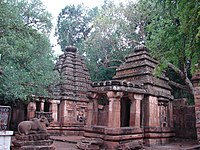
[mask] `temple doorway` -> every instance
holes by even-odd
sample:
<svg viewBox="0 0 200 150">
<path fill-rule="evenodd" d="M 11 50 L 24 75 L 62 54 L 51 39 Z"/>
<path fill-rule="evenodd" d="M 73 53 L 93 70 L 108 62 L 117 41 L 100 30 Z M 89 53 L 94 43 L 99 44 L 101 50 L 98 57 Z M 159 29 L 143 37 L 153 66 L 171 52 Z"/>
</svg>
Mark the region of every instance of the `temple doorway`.
<svg viewBox="0 0 200 150">
<path fill-rule="evenodd" d="M 121 99 L 121 115 L 120 113 L 121 117 L 121 127 L 129 127 L 130 126 L 129 121 L 130 123 L 130 108 L 131 102 L 129 98 L 127 97 L 125 97 Z"/>
</svg>

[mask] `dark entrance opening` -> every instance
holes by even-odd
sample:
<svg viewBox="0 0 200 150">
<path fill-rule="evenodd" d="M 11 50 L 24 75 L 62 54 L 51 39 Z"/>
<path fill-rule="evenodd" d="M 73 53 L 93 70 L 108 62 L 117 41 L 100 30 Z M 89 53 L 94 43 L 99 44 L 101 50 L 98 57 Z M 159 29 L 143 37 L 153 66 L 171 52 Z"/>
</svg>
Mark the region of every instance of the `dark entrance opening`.
<svg viewBox="0 0 200 150">
<path fill-rule="evenodd" d="M 121 117 L 121 127 L 129 127 L 130 125 L 129 126 L 130 118 L 130 108 L 131 102 L 129 98 L 127 97 L 125 97 L 121 99 L 121 115 L 120 113 Z"/>
<path fill-rule="evenodd" d="M 36 101 L 36 111 L 40 111 L 41 106 L 41 102 L 40 101 Z"/>
<path fill-rule="evenodd" d="M 49 112 L 50 104 L 48 101 L 45 101 L 44 104 L 44 112 Z"/>
</svg>

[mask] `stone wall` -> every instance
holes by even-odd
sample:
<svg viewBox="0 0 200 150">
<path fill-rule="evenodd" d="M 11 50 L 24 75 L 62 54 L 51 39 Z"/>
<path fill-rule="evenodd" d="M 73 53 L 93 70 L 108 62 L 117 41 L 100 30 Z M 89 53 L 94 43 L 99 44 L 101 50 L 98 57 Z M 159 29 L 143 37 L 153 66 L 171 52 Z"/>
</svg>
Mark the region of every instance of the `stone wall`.
<svg viewBox="0 0 200 150">
<path fill-rule="evenodd" d="M 197 69 L 196 73 L 194 74 L 192 78 L 194 90 L 194 93 L 195 107 L 196 123 L 196 127 L 197 133 L 196 131 L 197 135 L 197 139 L 200 143 L 200 69 Z"/>
<path fill-rule="evenodd" d="M 103 106 L 102 108 L 98 109 L 98 123 L 96 123 L 100 126 L 107 126 L 108 122 L 108 116 L 107 118 L 108 114 L 108 105 Z"/>
<path fill-rule="evenodd" d="M 16 103 L 15 105 L 11 105 L 12 109 L 11 114 L 10 124 L 9 128 L 14 131 L 18 130 L 17 129 L 18 124 L 22 121 L 27 120 L 27 108 L 26 108 L 27 106 L 21 103 Z"/>
<path fill-rule="evenodd" d="M 181 138 L 196 139 L 196 129 L 195 124 L 196 126 L 195 112 L 195 108 L 196 107 L 187 105 L 186 100 L 187 99 L 178 99 L 174 101 L 173 106 L 173 113 L 174 123 L 175 133 L 177 138 Z"/>
</svg>

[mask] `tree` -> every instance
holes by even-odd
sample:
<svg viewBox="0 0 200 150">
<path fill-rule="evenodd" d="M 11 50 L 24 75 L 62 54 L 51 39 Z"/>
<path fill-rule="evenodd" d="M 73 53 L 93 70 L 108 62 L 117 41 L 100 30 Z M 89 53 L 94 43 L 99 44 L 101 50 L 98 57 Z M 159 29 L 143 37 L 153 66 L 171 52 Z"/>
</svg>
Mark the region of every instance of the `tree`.
<svg viewBox="0 0 200 150">
<path fill-rule="evenodd" d="M 132 50 L 134 46 L 139 44 L 143 40 L 139 38 L 141 37 L 141 33 L 136 31 L 138 25 L 141 20 L 142 19 L 138 17 L 139 13 L 131 8 L 135 7 L 135 4 L 130 2 L 129 5 L 125 5 L 121 4 L 117 5 L 111 1 L 106 1 L 104 5 L 99 9 L 99 13 L 96 17 L 93 23 L 93 29 L 90 34 L 88 38 L 84 41 L 84 45 L 81 50 L 84 52 L 81 52 L 85 55 L 86 61 L 93 81 L 100 80 L 106 80 L 110 79 L 114 76 L 116 67 L 123 63 L 128 53 Z"/>
<path fill-rule="evenodd" d="M 50 17 L 47 12 L 38 16 L 38 12 L 34 13 L 28 14 L 32 19 L 30 20 L 37 20 L 38 22 L 28 24 L 25 15 L 26 14 L 23 10 L 24 7 L 28 8 L 34 5 L 30 2 L 26 1 L 15 2 L 17 1 L 8 0 L 6 1 L 1 1 L 0 14 L 0 50 L 1 58 L 0 63 L 3 70 L 3 75 L 0 76 L 0 95 L 1 101 L 7 102 L 11 101 L 12 102 L 16 100 L 22 100 L 26 101 L 32 95 L 36 95 L 43 96 L 48 95 L 48 86 L 52 83 L 54 76 L 53 72 L 54 62 L 53 64 L 54 57 L 53 57 L 49 40 L 47 37 L 47 34 L 50 28 Z M 36 6 L 38 11 L 40 10 L 38 4 L 30 10 L 36 10 L 34 9 Z M 45 12 L 40 4 L 41 10 Z M 44 35 L 41 31 L 46 31 Z M 47 22 L 44 21 L 46 18 Z M 40 19 L 43 17 L 44 19 Z"/>
<path fill-rule="evenodd" d="M 88 9 L 82 5 L 76 5 L 78 6 L 72 5 L 68 5 L 70 6 L 66 6 L 60 13 L 58 17 L 57 25 L 56 34 L 58 38 L 58 43 L 60 44 L 62 51 L 64 51 L 66 46 L 73 45 L 79 47 L 80 43 L 87 38 L 89 34 L 93 27 L 92 20 L 93 22 L 93 19 L 98 12 L 98 8 Z"/>
<path fill-rule="evenodd" d="M 29 1 L 25 0 L 21 0 L 17 3 L 17 7 L 25 25 L 26 26 L 30 27 L 37 30 L 38 31 L 42 32 L 40 33 L 46 33 L 44 34 L 50 33 L 52 26 L 51 20 L 52 18 L 50 13 L 46 11 L 46 8 L 41 1 L 42 0 L 31 0 Z"/>
<path fill-rule="evenodd" d="M 191 81 L 191 75 L 195 69 L 194 65 L 198 63 L 200 56 L 199 46 L 200 46 L 199 34 L 200 18 L 199 11 L 200 13 L 200 7 L 199 3 L 195 0 L 187 1 L 188 0 L 176 1 L 165 0 L 159 1 L 153 1 L 139 0 L 138 6 L 143 14 L 147 16 L 147 23 L 145 26 L 147 33 L 146 39 L 146 43 L 151 50 L 153 56 L 157 58 L 161 63 L 161 65 L 158 69 L 168 68 L 176 74 L 181 80 L 179 83 L 171 82 L 173 86 L 180 88 L 188 89 L 186 90 L 193 95 L 193 87 Z M 170 79 L 175 80 L 174 76 Z"/>
<path fill-rule="evenodd" d="M 57 31 L 58 41 L 60 44 L 63 51 L 66 45 L 74 45 L 77 47 L 80 54 L 85 57 L 86 64 L 90 72 L 91 77 L 93 81 L 102 80 L 106 80 L 111 79 L 115 72 L 116 67 L 120 65 L 125 60 L 125 56 L 132 50 L 135 45 L 137 45 L 143 41 L 145 33 L 144 34 L 144 29 L 141 28 L 143 22 L 145 18 L 138 13 L 138 9 L 136 9 L 136 3 L 130 2 L 126 5 L 121 4 L 117 5 L 111 1 L 105 1 L 104 5 L 100 8 L 86 9 L 83 5 L 73 6 L 66 6 L 58 16 Z"/>
</svg>

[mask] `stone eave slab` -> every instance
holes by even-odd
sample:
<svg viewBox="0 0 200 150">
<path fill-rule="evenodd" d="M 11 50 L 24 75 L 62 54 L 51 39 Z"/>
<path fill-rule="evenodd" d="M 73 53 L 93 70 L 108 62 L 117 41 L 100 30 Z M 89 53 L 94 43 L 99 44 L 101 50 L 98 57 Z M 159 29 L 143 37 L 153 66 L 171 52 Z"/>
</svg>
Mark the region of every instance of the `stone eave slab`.
<svg viewBox="0 0 200 150">
<path fill-rule="evenodd" d="M 110 81 L 94 82 L 93 82 L 91 86 L 92 86 L 94 91 L 101 93 L 104 93 L 108 91 L 116 91 L 127 92 L 134 93 L 145 94 L 146 92 L 146 91 L 143 87 L 143 85 L 136 84 L 129 82 L 124 81 L 110 80 Z"/>
</svg>

